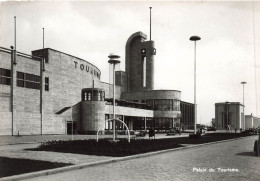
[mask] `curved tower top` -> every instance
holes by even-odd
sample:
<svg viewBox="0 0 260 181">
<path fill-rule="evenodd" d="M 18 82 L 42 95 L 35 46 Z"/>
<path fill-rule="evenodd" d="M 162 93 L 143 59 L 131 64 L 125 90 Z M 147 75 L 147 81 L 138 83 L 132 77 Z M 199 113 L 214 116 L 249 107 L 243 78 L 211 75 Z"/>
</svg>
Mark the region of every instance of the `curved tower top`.
<svg viewBox="0 0 260 181">
<path fill-rule="evenodd" d="M 126 44 L 126 52 L 125 56 L 126 60 L 125 68 L 128 78 L 128 85 L 127 89 L 129 92 L 136 91 L 153 90 L 154 88 L 154 55 L 156 54 L 156 50 L 154 47 L 154 41 L 144 41 L 147 39 L 147 35 L 141 32 L 136 32 L 129 37 Z"/>
</svg>

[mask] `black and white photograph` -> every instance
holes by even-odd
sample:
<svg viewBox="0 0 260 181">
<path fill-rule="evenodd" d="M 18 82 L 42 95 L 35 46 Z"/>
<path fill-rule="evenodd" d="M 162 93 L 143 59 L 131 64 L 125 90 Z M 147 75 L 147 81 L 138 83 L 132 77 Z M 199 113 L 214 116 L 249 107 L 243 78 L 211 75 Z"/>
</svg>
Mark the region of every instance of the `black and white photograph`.
<svg viewBox="0 0 260 181">
<path fill-rule="evenodd" d="M 1 0 L 0 5 L 0 181 L 22 180 L 31 181 L 158 181 L 214 181 L 218 180 L 255 181 L 260 180 L 260 1 L 226 1 L 200 0 L 188 1 L 167 0 L 163 1 L 149 0 L 90 1 L 77 0 L 56 0 L 36 1 Z"/>
</svg>

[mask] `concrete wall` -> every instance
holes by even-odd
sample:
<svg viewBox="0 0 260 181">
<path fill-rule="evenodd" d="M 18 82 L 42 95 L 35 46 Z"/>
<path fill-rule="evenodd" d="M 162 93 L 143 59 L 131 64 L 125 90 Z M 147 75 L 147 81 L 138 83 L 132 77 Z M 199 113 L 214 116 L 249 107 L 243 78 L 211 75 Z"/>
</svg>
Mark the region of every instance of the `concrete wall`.
<svg viewBox="0 0 260 181">
<path fill-rule="evenodd" d="M 253 128 L 254 127 L 253 122 L 253 116 L 249 115 L 245 115 L 245 129 Z"/>
<path fill-rule="evenodd" d="M 81 90 L 84 88 L 93 87 L 93 82 L 96 87 L 100 87 L 100 78 L 101 72 L 97 67 L 86 61 L 68 54 L 51 49 L 47 49 L 48 53 L 48 63 L 45 64 L 45 70 L 43 73 L 44 77 L 49 77 L 49 91 L 43 91 L 43 111 L 44 115 L 43 124 L 43 134 L 62 134 L 66 133 L 66 122 L 71 121 L 72 117 L 69 120 L 68 115 L 64 114 L 58 115 L 54 113 L 56 113 L 65 107 L 70 107 L 75 105 L 81 101 Z M 38 54 L 43 50 L 33 51 L 33 54 Z M 55 127 L 53 129 L 49 129 L 50 125 Z"/>
<path fill-rule="evenodd" d="M 253 117 L 253 128 L 260 128 L 260 118 L 258 117 Z"/>
<path fill-rule="evenodd" d="M 154 88 L 154 42 L 152 41 L 145 41 L 147 36 L 143 33 L 141 32 L 137 32 L 133 34 L 132 34 L 127 41 L 126 46 L 126 52 L 125 56 L 126 60 L 125 69 L 128 76 L 128 91 L 133 92 L 131 91 L 153 90 Z M 143 59 L 144 55 L 146 58 L 146 85 L 144 88 L 143 83 Z M 143 55 L 141 51 L 142 49 L 146 49 L 146 53 L 144 54 Z"/>
<path fill-rule="evenodd" d="M 246 127 L 245 129 L 254 128 L 258 128 L 260 125 L 260 118 L 256 117 L 255 117 L 252 115 L 247 115 L 245 116 L 246 124 L 245 123 Z"/>
<path fill-rule="evenodd" d="M 230 125 L 232 129 L 236 129 L 234 128 L 241 129 L 239 128 L 245 129 L 245 126 L 243 120 L 243 106 L 238 102 L 232 102 L 228 104 L 224 103 L 216 103 L 215 106 L 215 120 L 216 128 L 219 129 L 226 129 L 226 125 L 223 125 L 223 118 L 224 120 L 226 116 L 229 111 L 228 118 L 230 121 Z M 227 104 L 228 106 L 228 112 L 227 109 Z"/>
<path fill-rule="evenodd" d="M 12 123 L 11 104 L 11 86 L 7 85 L 4 85 L 0 84 L 0 135 L 12 135 Z M 11 70 L 11 57 L 10 53 L 0 51 L 0 59 L 1 65 L 0 63 L 0 68 L 8 69 Z"/>
<path fill-rule="evenodd" d="M 43 82 L 42 101 L 42 116 L 40 108 L 41 102 L 40 90 L 24 88 L 16 86 L 16 72 L 19 71 L 40 76 L 40 62 L 29 57 L 31 56 L 17 56 L 17 63 L 14 67 L 14 90 L 13 133 L 15 135 L 19 133 L 23 135 L 40 134 L 62 134 L 66 133 L 66 122 L 72 120 L 72 115 L 67 114 L 73 114 L 73 110 L 68 110 L 62 114 L 58 114 L 56 113 L 66 107 L 72 107 L 81 101 L 81 89 L 91 87 L 93 87 L 93 81 L 95 87 L 101 87 L 100 78 L 101 72 L 97 67 L 86 61 L 76 57 L 52 49 L 36 50 L 31 53 L 35 56 L 42 56 L 44 53 L 49 62 L 45 64 L 45 70 L 42 78 Z M 0 135 L 12 135 L 12 124 L 11 101 L 11 86 L 0 84 L 0 120 L 1 126 L 0 131 Z M 0 51 L 0 68 L 3 68 L 11 70 L 11 58 L 10 51 Z M 49 91 L 45 91 L 45 77 L 49 77 Z"/>
<path fill-rule="evenodd" d="M 104 131 L 105 127 L 105 102 L 103 101 L 82 101 L 81 104 L 81 115 L 80 124 L 79 128 L 77 125 L 77 132 L 80 133 L 94 133 L 99 129 L 103 131 Z"/>
<path fill-rule="evenodd" d="M 113 98 L 113 84 L 105 83 L 106 82 L 101 82 L 100 87 L 98 87 L 104 89 L 105 93 L 105 98 Z M 115 97 L 116 99 L 120 99 L 121 95 L 121 87 L 119 86 L 115 86 Z"/>
<path fill-rule="evenodd" d="M 11 85 L 0 85 L 1 93 L 0 100 L 1 104 L 1 108 L 0 112 L 1 116 L 1 124 L 0 135 L 17 135 L 18 133 L 23 135 L 40 134 L 41 124 L 40 101 L 40 90 L 34 89 L 30 89 L 16 86 L 16 77 L 17 71 L 22 72 L 29 74 L 40 75 L 40 62 L 29 57 L 23 55 L 17 54 L 17 59 L 16 57 L 17 64 L 13 66 L 14 71 L 13 72 L 14 81 L 13 82 L 14 89 L 13 94 L 13 120 L 12 122 L 11 103 Z M 0 51 L 1 68 L 3 68 L 11 70 L 11 57 L 10 52 L 6 52 Z M 11 129 L 13 124 L 13 130 Z"/>
</svg>

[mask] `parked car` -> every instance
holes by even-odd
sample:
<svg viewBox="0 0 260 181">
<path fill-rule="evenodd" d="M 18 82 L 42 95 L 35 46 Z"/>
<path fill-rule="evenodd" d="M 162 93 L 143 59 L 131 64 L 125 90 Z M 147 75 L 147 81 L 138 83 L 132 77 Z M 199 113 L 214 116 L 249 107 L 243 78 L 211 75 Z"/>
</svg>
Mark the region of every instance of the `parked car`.
<svg viewBox="0 0 260 181">
<path fill-rule="evenodd" d="M 145 137 L 146 133 L 147 132 L 142 130 L 140 131 L 135 131 L 135 135 L 138 137 Z"/>
<path fill-rule="evenodd" d="M 250 128 L 247 130 L 242 131 L 242 133 L 246 134 L 253 135 L 257 134 L 257 129 L 253 128 Z"/>
<path fill-rule="evenodd" d="M 209 127 L 208 126 L 207 131 L 216 131 L 216 128 L 214 127 Z"/>
</svg>

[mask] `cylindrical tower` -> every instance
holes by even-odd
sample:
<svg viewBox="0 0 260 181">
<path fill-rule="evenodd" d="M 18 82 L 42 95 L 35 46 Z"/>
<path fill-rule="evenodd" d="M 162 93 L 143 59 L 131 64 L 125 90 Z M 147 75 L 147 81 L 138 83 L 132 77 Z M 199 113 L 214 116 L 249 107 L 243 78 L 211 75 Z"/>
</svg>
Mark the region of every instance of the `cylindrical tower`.
<svg viewBox="0 0 260 181">
<path fill-rule="evenodd" d="M 80 122 L 77 126 L 77 132 L 81 134 L 96 134 L 96 133 L 98 129 L 102 131 L 104 131 L 105 127 L 104 119 L 105 109 L 105 100 L 104 102 L 105 97 L 105 93 L 103 89 L 93 88 L 87 88 L 82 90 L 81 114 Z"/>
</svg>

